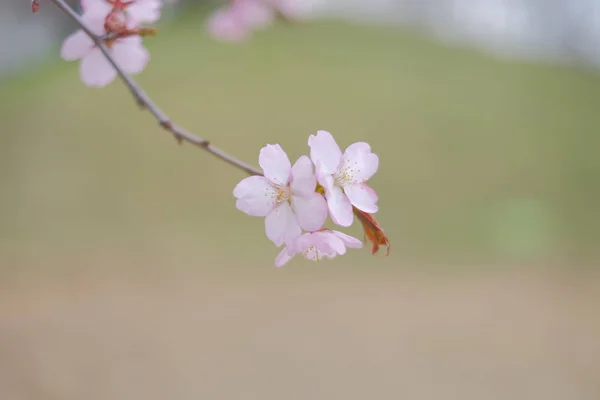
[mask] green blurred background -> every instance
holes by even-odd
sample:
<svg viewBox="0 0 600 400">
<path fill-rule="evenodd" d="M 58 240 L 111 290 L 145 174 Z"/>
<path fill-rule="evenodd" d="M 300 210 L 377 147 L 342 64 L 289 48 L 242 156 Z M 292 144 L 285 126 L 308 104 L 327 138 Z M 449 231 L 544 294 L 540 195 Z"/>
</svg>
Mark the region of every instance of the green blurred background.
<svg viewBox="0 0 600 400">
<path fill-rule="evenodd" d="M 86 88 L 79 79 L 77 63 L 64 63 L 55 55 L 41 66 L 2 83 L 0 101 L 0 399 L 306 399 L 345 398 L 594 399 L 600 392 L 595 374 L 600 366 L 600 286 L 596 270 L 600 256 L 600 139 L 600 75 L 588 70 L 500 60 L 471 51 L 441 46 L 410 32 L 392 28 L 362 27 L 331 21 L 277 24 L 241 45 L 222 44 L 204 35 L 205 9 L 188 8 L 183 16 L 160 25 L 160 36 L 145 41 L 153 57 L 146 71 L 136 79 L 175 121 L 242 159 L 257 164 L 258 150 L 267 143 L 280 143 L 292 160 L 308 152 L 307 136 L 322 128 L 331 131 L 342 147 L 366 140 L 380 157 L 380 169 L 371 182 L 380 195 L 378 219 L 392 243 L 391 256 L 371 256 L 367 249 L 350 251 L 346 256 L 315 264 L 296 258 L 281 270 L 272 266 L 277 251 L 265 236 L 263 221 L 236 211 L 232 190 L 245 175 L 192 146 L 181 145 L 158 127 L 149 113 L 139 110 L 122 84 L 117 82 L 102 90 Z M 362 238 L 359 224 L 345 231 Z"/>
</svg>

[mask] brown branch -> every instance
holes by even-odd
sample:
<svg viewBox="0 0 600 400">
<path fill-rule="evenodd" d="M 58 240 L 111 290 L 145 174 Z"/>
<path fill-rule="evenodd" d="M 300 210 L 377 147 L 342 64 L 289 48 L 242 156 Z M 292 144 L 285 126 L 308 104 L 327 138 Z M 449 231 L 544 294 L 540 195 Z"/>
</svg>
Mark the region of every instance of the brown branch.
<svg viewBox="0 0 600 400">
<path fill-rule="evenodd" d="M 185 141 L 195 145 L 209 152 L 218 158 L 251 175 L 263 175 L 260 170 L 247 163 L 236 158 L 211 144 L 206 140 L 184 129 L 173 123 L 170 119 L 152 100 L 139 86 L 131 77 L 124 72 L 116 62 L 110 53 L 103 39 L 94 34 L 78 14 L 63 0 L 51 0 L 58 8 L 66 14 L 92 39 L 115 70 L 136 100 L 140 107 L 147 109 L 155 118 L 161 127 L 172 134 L 180 144 Z"/>
</svg>

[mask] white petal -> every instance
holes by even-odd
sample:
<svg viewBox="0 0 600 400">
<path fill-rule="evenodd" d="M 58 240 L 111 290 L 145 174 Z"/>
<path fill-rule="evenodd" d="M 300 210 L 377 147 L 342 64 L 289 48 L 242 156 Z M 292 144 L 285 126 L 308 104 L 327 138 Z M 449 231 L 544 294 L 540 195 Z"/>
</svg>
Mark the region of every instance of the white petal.
<svg viewBox="0 0 600 400">
<path fill-rule="evenodd" d="M 342 255 L 346 253 L 346 248 L 342 240 L 331 231 L 324 231 L 322 232 L 317 232 L 321 240 L 319 250 L 330 255 L 330 257 L 334 257 L 337 254 Z"/>
<path fill-rule="evenodd" d="M 363 244 L 361 240 L 338 231 L 332 231 L 332 233 L 342 240 L 342 241 L 346 247 L 351 248 L 362 248 Z"/>
<path fill-rule="evenodd" d="M 275 261 L 274 263 L 276 267 L 281 267 L 291 260 L 293 258 L 294 252 L 292 255 L 288 254 L 288 248 L 286 247 L 276 256 Z"/>
<path fill-rule="evenodd" d="M 137 74 L 141 73 L 147 64 L 150 57 L 149 53 L 143 45 L 141 37 L 137 36 L 131 36 L 115 42 L 112 47 L 112 53 L 117 65 L 122 68 L 125 73 L 130 74 Z"/>
<path fill-rule="evenodd" d="M 327 173 L 323 171 L 322 164 L 323 163 L 318 162 L 316 166 L 316 173 L 315 175 L 318 183 L 327 191 L 334 185 L 334 179 L 332 175 Z"/>
<path fill-rule="evenodd" d="M 369 179 L 374 175 L 378 168 L 379 160 L 377 155 L 372 153 L 369 144 L 362 142 L 358 142 L 349 146 L 344 153 L 342 160 L 342 166 L 340 167 L 340 171 L 344 171 L 350 179 L 352 183 L 360 183 Z"/>
<path fill-rule="evenodd" d="M 83 15 L 93 15 L 96 17 L 104 19 L 112 10 L 113 6 L 106 1 L 102 0 L 81 0 L 80 2 L 83 13 Z"/>
<path fill-rule="evenodd" d="M 96 1 L 83 13 L 81 17 L 83 21 L 91 31 L 95 34 L 99 36 L 103 36 L 106 32 L 104 28 L 105 20 L 107 16 L 112 10 L 112 6 L 107 3 L 103 2 Z"/>
<path fill-rule="evenodd" d="M 326 192 L 326 197 L 331 218 L 335 224 L 346 227 L 351 225 L 353 221 L 353 215 L 352 206 L 348 198 L 339 187 L 333 186 L 330 190 Z"/>
<path fill-rule="evenodd" d="M 269 144 L 261 149 L 259 156 L 259 165 L 263 170 L 264 176 L 272 182 L 281 186 L 287 186 L 290 177 L 291 169 L 291 164 L 288 157 L 279 144 L 271 145 Z"/>
<path fill-rule="evenodd" d="M 94 0 L 80 0 L 81 11 L 85 12 L 89 6 L 89 4 L 93 4 Z"/>
<path fill-rule="evenodd" d="M 104 87 L 113 81 L 116 76 L 116 72 L 98 48 L 94 48 L 91 52 L 82 59 L 80 66 L 81 80 L 87 85 L 93 87 Z"/>
<path fill-rule="evenodd" d="M 266 217 L 265 222 L 266 236 L 278 247 L 284 244 L 288 244 L 292 245 L 294 240 L 300 236 L 302 232 L 297 220 L 290 206 L 287 202 L 279 203 Z"/>
<path fill-rule="evenodd" d="M 306 156 L 301 156 L 296 162 L 292 168 L 291 173 L 290 186 L 294 193 L 303 194 L 310 194 L 315 192 L 316 186 L 316 178 L 313 169 L 313 165 L 310 159 Z"/>
<path fill-rule="evenodd" d="M 246 26 L 251 29 L 263 29 L 269 25 L 274 20 L 275 16 L 274 9 L 268 5 L 264 4 L 263 0 L 238 0 L 237 2 L 233 2 L 231 6 L 233 12 L 237 15 L 239 20 Z"/>
<path fill-rule="evenodd" d="M 310 135 L 308 142 L 310 149 L 310 156 L 315 166 L 320 161 L 323 172 L 331 174 L 336 172 L 341 162 L 342 156 L 341 150 L 330 133 L 323 130 L 319 130 L 316 135 Z"/>
<path fill-rule="evenodd" d="M 318 230 L 324 225 L 327 218 L 327 202 L 323 196 L 313 191 L 311 194 L 302 196 L 296 195 L 292 196 L 292 205 L 298 221 L 301 228 L 308 232 Z"/>
<path fill-rule="evenodd" d="M 375 191 L 366 184 L 362 183 L 360 184 L 356 184 L 344 186 L 344 191 L 347 196 L 350 200 L 351 204 L 360 210 L 369 213 L 376 213 L 378 210 L 377 201 L 378 203 L 378 197 Z"/>
<path fill-rule="evenodd" d="M 161 2 L 157 0 L 151 0 L 141 1 L 139 0 L 127 7 L 127 15 L 129 19 L 136 23 L 152 23 L 157 21 L 160 17 L 160 10 L 162 6 Z"/>
<path fill-rule="evenodd" d="M 234 189 L 233 194 L 237 197 L 236 206 L 239 210 L 251 216 L 256 216 L 265 217 L 272 211 L 276 204 L 277 192 L 267 179 L 261 176 L 252 176 L 242 180 Z"/>
<path fill-rule="evenodd" d="M 217 39 L 230 42 L 239 42 L 248 38 L 252 33 L 252 31 L 238 21 L 236 16 L 227 8 L 223 8 L 213 13 L 209 18 L 207 26 L 207 30 L 210 35 Z"/>
<path fill-rule="evenodd" d="M 94 47 L 94 43 L 92 39 L 82 30 L 78 30 L 66 38 L 62 45 L 60 52 L 62 58 L 67 61 L 73 61 L 82 58 L 92 51 Z"/>
</svg>

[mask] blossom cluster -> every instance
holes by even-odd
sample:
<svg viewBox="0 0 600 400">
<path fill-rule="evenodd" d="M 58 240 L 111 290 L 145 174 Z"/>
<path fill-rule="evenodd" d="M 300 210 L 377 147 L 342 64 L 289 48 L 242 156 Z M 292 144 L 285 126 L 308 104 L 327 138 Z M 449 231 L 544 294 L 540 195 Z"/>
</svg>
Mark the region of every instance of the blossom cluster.
<svg viewBox="0 0 600 400">
<path fill-rule="evenodd" d="M 143 26 L 156 22 L 160 17 L 163 0 L 80 0 L 82 12 L 81 19 L 91 33 L 104 43 L 113 60 L 125 74 L 134 75 L 141 73 L 145 69 L 151 55 L 143 45 L 143 37 L 155 34 L 157 30 Z M 299 13 L 298 0 L 231 0 L 228 4 L 212 14 L 207 23 L 207 32 L 216 39 L 231 42 L 238 42 L 249 38 L 254 30 L 265 28 L 278 17 L 290 20 L 298 18 Z M 113 81 L 117 75 L 117 71 L 108 59 L 102 54 L 102 50 L 84 29 L 80 29 L 66 38 L 61 47 L 61 57 L 67 61 L 80 60 L 80 75 L 83 82 L 89 87 L 104 87 Z M 38 0 L 32 0 L 32 8 L 35 13 L 39 7 Z M 178 0 L 165 0 L 170 3 L 174 3 Z"/>
<path fill-rule="evenodd" d="M 284 247 L 275 259 L 275 266 L 282 266 L 298 253 L 313 261 L 345 254 L 347 248 L 363 247 L 362 241 L 338 231 L 323 228 L 329 214 L 334 224 L 344 227 L 351 226 L 355 215 L 363 227 L 365 241 L 370 240 L 373 255 L 384 245 L 390 250 L 389 240 L 373 215 L 378 211 L 378 195 L 366 182 L 377 172 L 379 160 L 367 143 L 359 142 L 349 145 L 343 153 L 330 132 L 320 130 L 308 138 L 310 156 L 301 156 L 293 165 L 279 144 L 267 145 L 260 150 L 259 159 L 262 175 L 254 175 L 242 180 L 233 191 L 238 209 L 251 216 L 265 217 L 266 236 L 278 247 Z M 62 0 L 53 1 L 78 24 L 80 29 L 64 40 L 60 55 L 66 60 L 80 60 L 80 73 L 83 82 L 89 86 L 104 87 L 119 75 L 125 81 L 139 103 L 151 111 L 164 129 L 174 134 L 179 141 L 186 140 L 196 144 L 248 173 L 256 174 L 260 172 L 213 146 L 205 145 L 207 141 L 179 129 L 167 119 L 162 118 L 163 113 L 127 75 L 141 73 L 151 57 L 142 43 L 142 38 L 155 33 L 154 28 L 145 28 L 143 24 L 156 22 L 160 16 L 164 0 L 80 0 L 83 12 L 80 17 Z M 286 19 L 298 16 L 296 7 L 301 0 L 231 0 L 228 6 L 216 12 L 209 23 L 209 29 L 216 37 L 232 41 L 244 39 L 254 30 L 267 26 L 277 15 Z M 30 0 L 33 13 L 39 10 L 39 0 Z M 173 3 L 178 0 L 166 0 Z"/>
<path fill-rule="evenodd" d="M 159 19 L 163 0 L 81 0 L 81 7 L 83 11 L 81 18 L 92 33 L 103 40 L 115 63 L 127 74 L 139 74 L 146 66 L 150 57 L 149 53 L 142 43 L 142 37 L 155 33 L 153 29 L 143 28 L 142 24 L 155 22 Z M 117 71 L 111 64 L 94 41 L 82 28 L 67 37 L 61 48 L 61 57 L 68 61 L 80 60 L 80 73 L 82 81 L 87 85 L 93 87 L 102 87 L 112 82 L 117 75 Z"/>
<path fill-rule="evenodd" d="M 309 136 L 310 158 L 304 154 L 293 165 L 279 144 L 269 144 L 262 148 L 259 155 L 259 164 L 263 171 L 263 176 L 251 176 L 238 183 L 233 192 L 237 199 L 236 206 L 239 210 L 251 216 L 265 217 L 266 236 L 278 247 L 285 246 L 275 260 L 275 266 L 282 266 L 297 254 L 303 254 L 305 258 L 313 261 L 345 254 L 347 248 L 360 248 L 363 242 L 341 232 L 323 228 L 329 213 L 334 224 L 344 227 L 351 226 L 355 214 L 364 226 L 365 237 L 373 242 L 373 254 L 379 249 L 379 245 L 390 245 L 388 240 L 372 215 L 378 211 L 378 195 L 366 182 L 377 172 L 379 160 L 367 143 L 357 142 L 347 147 L 343 153 L 331 134 L 320 129 L 316 135 Z"/>
<path fill-rule="evenodd" d="M 270 25 L 277 17 L 289 20 L 297 18 L 300 11 L 298 6 L 302 0 L 232 0 L 231 2 L 214 12 L 209 19 L 207 27 L 209 34 L 218 39 L 230 42 L 239 42 L 248 39 L 254 31 L 263 29 Z"/>
</svg>

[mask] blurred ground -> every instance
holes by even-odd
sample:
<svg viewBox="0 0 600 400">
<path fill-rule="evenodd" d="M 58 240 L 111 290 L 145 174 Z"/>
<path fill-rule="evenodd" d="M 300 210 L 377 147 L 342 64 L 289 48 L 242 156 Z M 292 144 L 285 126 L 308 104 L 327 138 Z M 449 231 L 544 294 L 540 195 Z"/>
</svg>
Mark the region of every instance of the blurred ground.
<svg viewBox="0 0 600 400">
<path fill-rule="evenodd" d="M 456 398 L 467 399 L 597 399 L 600 392 L 596 374 L 600 365 L 600 319 L 597 309 L 600 293 L 598 274 L 571 278 L 551 273 L 498 272 L 486 274 L 433 275 L 403 272 L 369 277 L 365 273 L 329 274 L 314 270 L 311 275 L 275 271 L 272 276 L 244 274 L 244 280 L 208 278 L 195 270 L 152 269 L 148 272 L 131 273 L 126 264 L 119 271 L 114 265 L 105 270 L 51 278 L 26 279 L 0 291 L 0 387 L 3 399 L 196 399 L 200 398 L 243 399 L 409 398 L 418 399 Z"/>
<path fill-rule="evenodd" d="M 0 94 L 0 362 L 0 399 L 308 398 L 430 398 L 493 399 L 597 399 L 600 391 L 594 375 L 600 366 L 597 262 L 600 236 L 598 144 L 600 77 L 580 70 L 501 62 L 465 51 L 444 48 L 404 33 L 324 23 L 270 29 L 243 46 L 226 46 L 203 37 L 203 18 L 191 13 L 183 20 L 161 27 L 161 36 L 148 41 L 154 59 L 139 80 L 176 121 L 247 161 L 255 162 L 263 144 L 279 142 L 293 160 L 307 151 L 306 138 L 317 129 L 329 129 L 343 146 L 364 139 L 381 157 L 381 170 L 371 182 L 381 195 L 379 219 L 392 241 L 392 256 L 372 258 L 366 250 L 315 266 L 296 259 L 280 271 L 271 266 L 276 251 L 264 236 L 263 221 L 237 212 L 231 191 L 243 175 L 190 146 L 178 147 L 146 113 L 139 112 L 119 83 L 102 90 L 86 89 L 77 78 L 77 65 L 49 62 L 39 73 L 10 81 Z M 357 225 L 348 232 L 362 236 Z"/>
</svg>

